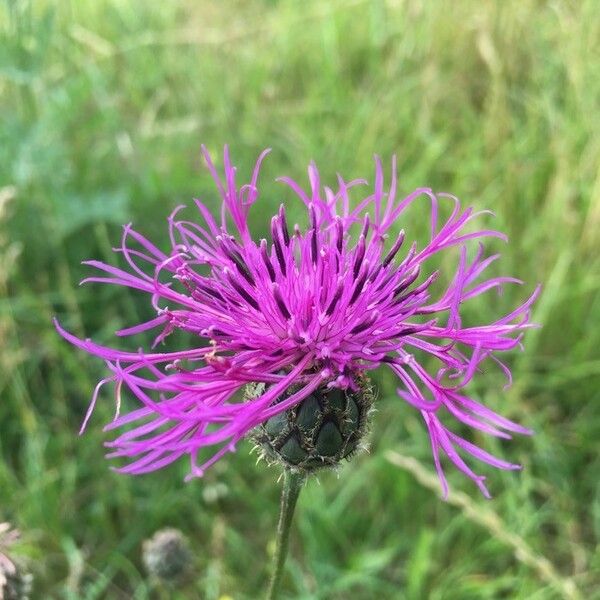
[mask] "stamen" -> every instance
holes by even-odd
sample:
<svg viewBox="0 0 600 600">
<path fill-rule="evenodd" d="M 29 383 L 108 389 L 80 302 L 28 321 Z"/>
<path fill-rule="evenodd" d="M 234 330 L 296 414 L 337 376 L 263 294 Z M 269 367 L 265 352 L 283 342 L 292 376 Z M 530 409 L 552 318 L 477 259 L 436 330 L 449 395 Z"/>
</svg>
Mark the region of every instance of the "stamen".
<svg viewBox="0 0 600 600">
<path fill-rule="evenodd" d="M 240 273 L 246 280 L 251 285 L 255 288 L 255 281 L 249 270 L 247 265 L 240 254 L 236 251 L 231 250 L 230 257 L 235 264 L 237 268 Z"/>
<path fill-rule="evenodd" d="M 231 272 L 226 267 L 225 273 L 228 278 L 228 280 L 231 285 L 239 295 L 251 305 L 255 310 L 260 312 L 258 302 L 236 281 Z"/>
<path fill-rule="evenodd" d="M 283 252 L 277 231 L 276 224 L 277 226 L 277 217 L 273 217 L 271 223 L 271 229 L 272 241 L 275 248 L 276 255 L 283 275 L 286 276 L 287 274 L 286 266 L 284 257 Z"/>
<path fill-rule="evenodd" d="M 394 292 L 394 296 L 398 296 L 400 294 L 415 281 L 418 277 L 420 273 L 420 266 L 416 266 L 407 276 L 402 283 L 398 285 Z"/>
<path fill-rule="evenodd" d="M 416 287 L 410 292 L 413 294 L 418 294 L 427 289 L 434 281 L 438 279 L 440 272 L 439 270 L 436 270 L 423 282 Z"/>
<path fill-rule="evenodd" d="M 422 331 L 423 327 L 417 326 L 413 326 L 415 327 L 408 327 L 404 329 L 401 330 L 398 334 L 398 336 L 406 336 L 411 335 L 420 331 Z"/>
<path fill-rule="evenodd" d="M 343 247 L 343 242 L 344 232 L 342 219 L 338 216 L 336 219 L 336 244 L 338 253 L 341 254 Z"/>
<path fill-rule="evenodd" d="M 337 285 L 337 288 L 335 294 L 326 311 L 326 316 L 331 316 L 335 307 L 341 296 L 344 288 L 344 284 L 343 279 L 339 278 Z"/>
<path fill-rule="evenodd" d="M 314 205 L 312 202 L 309 206 L 309 214 L 310 218 L 311 228 L 316 231 L 318 227 L 317 222 L 316 210 Z"/>
<path fill-rule="evenodd" d="M 350 332 L 352 334 L 358 334 L 372 326 L 375 321 L 378 317 L 376 314 L 372 314 L 366 319 L 361 323 L 353 328 Z"/>
<path fill-rule="evenodd" d="M 279 309 L 283 317 L 287 320 L 291 319 L 291 315 L 282 297 L 279 285 L 275 282 L 272 287 L 274 298 Z"/>
<path fill-rule="evenodd" d="M 377 293 L 378 292 L 385 288 L 390 282 L 397 274 L 399 270 L 393 270 L 386 276 L 385 276 L 383 280 L 376 289 Z"/>
<path fill-rule="evenodd" d="M 359 296 L 363 289 L 364 285 L 366 281 L 369 270 L 369 265 L 368 261 L 365 261 L 363 271 L 362 269 L 362 274 L 356 283 L 354 291 L 350 300 L 349 305 L 353 304 Z"/>
<path fill-rule="evenodd" d="M 373 282 L 377 279 L 383 267 L 380 263 L 380 265 L 376 266 L 369 277 L 369 282 Z"/>
<path fill-rule="evenodd" d="M 363 227 L 361 234 L 362 236 L 366 239 L 368 235 L 370 224 L 370 217 L 368 213 L 365 215 Z"/>
<path fill-rule="evenodd" d="M 387 267 L 389 263 L 393 260 L 403 243 L 405 238 L 405 234 L 404 230 L 401 230 L 394 244 L 384 259 L 382 263 L 384 267 Z"/>
<path fill-rule="evenodd" d="M 250 285 L 255 286 L 255 282 L 246 263 L 241 255 L 237 250 L 230 248 L 229 244 L 238 244 L 233 236 L 228 236 L 228 241 L 220 234 L 216 239 L 223 254 L 235 264 L 237 269 Z"/>
<path fill-rule="evenodd" d="M 317 238 L 318 229 L 317 228 L 317 219 L 314 204 L 311 203 L 309 206 L 309 210 L 311 225 L 311 258 L 314 265 L 316 265 L 318 257 Z"/>
<path fill-rule="evenodd" d="M 218 292 L 214 290 L 207 285 L 198 283 L 195 291 L 194 292 L 200 291 L 218 300 L 223 301 L 223 296 Z"/>
<path fill-rule="evenodd" d="M 398 266 L 398 271 L 400 271 L 406 268 L 408 264 L 412 261 L 416 254 L 417 246 L 416 242 L 413 242 L 406 256 L 403 260 Z"/>
<path fill-rule="evenodd" d="M 267 243 L 266 239 L 262 239 L 260 243 L 260 250 L 261 256 L 269 274 L 271 281 L 274 282 L 276 278 L 276 275 L 274 269 L 267 251 Z"/>
<path fill-rule="evenodd" d="M 290 238 L 286 220 L 285 216 L 285 212 L 284 205 L 282 204 L 280 205 L 279 214 L 280 227 L 282 234 L 284 243 L 287 248 L 290 242 Z"/>
<path fill-rule="evenodd" d="M 365 236 L 361 234 L 359 241 L 357 245 L 356 254 L 353 267 L 353 274 L 355 280 L 358 275 L 362 262 L 364 258 L 366 247 Z"/>
</svg>

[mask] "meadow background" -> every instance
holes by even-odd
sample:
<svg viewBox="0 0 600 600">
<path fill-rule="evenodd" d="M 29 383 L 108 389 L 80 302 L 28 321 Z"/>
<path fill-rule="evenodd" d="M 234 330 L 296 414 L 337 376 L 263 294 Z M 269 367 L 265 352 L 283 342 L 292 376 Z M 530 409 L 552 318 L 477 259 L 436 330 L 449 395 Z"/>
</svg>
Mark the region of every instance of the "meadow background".
<svg viewBox="0 0 600 600">
<path fill-rule="evenodd" d="M 309 484 L 300 498 L 285 587 L 287 597 L 305 599 L 600 599 L 600 232 L 600 24 L 596 0 L 416 1 L 204 1 L 136 2 L 132 0 L 1 1 L 0 23 L 0 520 L 10 520 L 25 532 L 21 550 L 37 576 L 34 598 L 255 598 L 262 596 L 278 509 L 277 471 L 256 465 L 245 444 L 201 479 L 184 485 L 187 462 L 139 479 L 113 474 L 103 456 L 101 425 L 113 416 L 111 393 L 105 393 L 85 437 L 76 434 L 102 365 L 62 341 L 50 323 L 54 314 L 73 332 L 107 343 L 115 330 L 148 314 L 147 298 L 126 290 L 76 284 L 88 271 L 79 261 L 89 258 L 113 260 L 110 251 L 126 221 L 165 245 L 167 214 L 196 195 L 216 205 L 216 193 L 198 155 L 201 142 L 217 154 L 227 142 L 243 175 L 264 147 L 274 148 L 262 174 L 261 207 L 255 211 L 257 236 L 280 201 L 292 198 L 273 178 L 285 174 L 306 182 L 305 167 L 312 158 L 332 185 L 336 174 L 372 179 L 372 154 L 398 155 L 401 192 L 423 185 L 457 194 L 465 203 L 497 212 L 493 225 L 509 234 L 498 270 L 526 280 L 524 288 L 508 288 L 502 298 L 467 306 L 466 319 L 485 320 L 520 301 L 540 281 L 545 287 L 533 315 L 544 327 L 526 335 L 526 351 L 510 356 L 516 384 L 506 393 L 492 373 L 476 392 L 491 406 L 536 430 L 536 436 L 502 444 L 486 439 L 486 448 L 525 465 L 523 473 L 486 472 L 494 499 L 486 502 L 467 479 L 450 472 L 451 496 L 444 504 L 434 477 L 427 437 L 417 413 L 396 398 L 392 378 L 377 376 L 378 411 L 373 422 L 370 453 Z M 193 543 L 199 577 L 183 591 L 154 591 L 141 564 L 141 542 L 165 525 L 182 528 Z"/>
</svg>

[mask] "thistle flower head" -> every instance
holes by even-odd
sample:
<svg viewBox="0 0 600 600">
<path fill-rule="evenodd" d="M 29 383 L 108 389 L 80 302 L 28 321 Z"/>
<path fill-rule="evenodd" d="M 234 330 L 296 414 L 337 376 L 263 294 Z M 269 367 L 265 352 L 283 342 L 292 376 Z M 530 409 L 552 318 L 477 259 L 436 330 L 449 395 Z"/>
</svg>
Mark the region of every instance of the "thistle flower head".
<svg viewBox="0 0 600 600">
<path fill-rule="evenodd" d="M 466 250 L 471 243 L 489 237 L 506 238 L 498 231 L 466 229 L 479 214 L 471 208 L 463 209 L 456 198 L 421 187 L 402 199 L 397 194 L 395 159 L 389 187 L 385 190 L 382 165 L 376 158 L 375 185 L 358 203 L 351 201 L 350 189 L 367 184 L 362 180 L 346 182 L 339 176 L 337 189 L 322 187 L 316 165 L 309 165 L 309 191 L 287 177 L 282 179 L 305 206 L 306 223 L 290 226 L 284 204 L 270 220 L 270 239 L 254 240 L 248 227 L 248 213 L 258 198 L 258 174 L 266 151 L 259 158 L 248 183 L 238 186 L 227 148 L 224 153 L 224 176 L 219 175 L 205 148 L 204 158 L 222 199 L 220 215 L 213 215 L 202 201 L 195 200 L 197 214 L 192 220 L 183 219 L 180 206 L 168 217 L 170 248 L 164 251 L 127 224 L 118 249 L 127 266 L 121 268 L 96 261 L 87 262 L 100 273 L 85 280 L 128 287 L 147 294 L 157 315 L 149 321 L 117 332 L 122 337 L 158 329 L 153 348 L 127 352 L 79 339 L 56 325 L 65 339 L 105 361 L 110 373 L 97 386 L 83 427 L 91 414 L 100 388 L 109 381 L 115 383 L 118 413 L 106 430 L 124 430 L 110 445 L 112 456 L 130 460 L 119 471 L 138 474 L 159 469 L 186 455 L 191 459 L 190 477 L 200 476 L 257 426 L 298 405 L 318 390 L 360 391 L 357 382 L 365 373 L 384 365 L 398 379 L 398 396 L 420 413 L 430 436 L 435 464 L 445 491 L 447 487 L 440 460 L 442 452 L 487 495 L 483 477 L 474 473 L 458 451 L 501 469 L 519 468 L 493 456 L 453 432 L 439 418 L 443 412 L 470 427 L 501 438 L 530 431 L 489 410 L 469 396 L 466 389 L 485 363 L 497 364 L 510 378 L 510 372 L 497 356 L 516 347 L 529 324 L 530 309 L 538 290 L 518 308 L 486 324 L 463 324 L 462 305 L 506 283 L 520 283 L 512 277 L 483 278 L 484 271 L 498 256 L 485 257 L 482 245 L 471 255 Z M 400 226 L 407 207 L 416 204 L 429 213 L 430 233 L 426 244 L 411 243 Z M 432 266 L 442 253 L 457 247 L 459 258 L 451 273 L 445 272 L 446 288 L 433 297 L 432 286 L 439 273 Z M 154 350 L 175 330 L 183 330 L 198 339 L 188 349 L 166 352 Z M 239 394 L 250 383 L 265 383 L 262 393 L 245 402 Z M 134 411 L 120 414 L 121 396 L 126 392 L 140 404 Z M 431 356 L 439 366 L 431 373 L 417 356 Z M 449 217 L 440 220 L 441 203 L 449 204 Z"/>
</svg>

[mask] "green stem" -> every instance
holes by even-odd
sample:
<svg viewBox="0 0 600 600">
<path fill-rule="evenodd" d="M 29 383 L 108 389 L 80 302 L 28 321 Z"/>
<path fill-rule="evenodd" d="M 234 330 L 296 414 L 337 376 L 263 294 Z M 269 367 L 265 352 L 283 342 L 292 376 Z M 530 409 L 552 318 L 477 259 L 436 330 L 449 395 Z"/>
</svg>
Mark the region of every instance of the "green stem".
<svg viewBox="0 0 600 600">
<path fill-rule="evenodd" d="M 273 570 L 268 591 L 267 600 L 276 600 L 282 577 L 289 544 L 289 535 L 295 507 L 304 479 L 304 475 L 285 468 L 284 473 L 284 480 L 281 497 L 279 522 L 277 530 L 276 547 L 273 564 Z"/>
</svg>

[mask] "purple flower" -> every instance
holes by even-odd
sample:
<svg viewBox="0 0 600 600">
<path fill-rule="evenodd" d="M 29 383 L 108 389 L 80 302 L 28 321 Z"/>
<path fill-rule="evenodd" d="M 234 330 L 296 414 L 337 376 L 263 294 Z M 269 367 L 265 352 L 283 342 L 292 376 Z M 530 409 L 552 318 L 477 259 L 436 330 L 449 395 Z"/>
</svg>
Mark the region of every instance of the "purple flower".
<svg viewBox="0 0 600 600">
<path fill-rule="evenodd" d="M 442 452 L 488 496 L 483 477 L 474 473 L 459 452 L 501 469 L 520 468 L 495 457 L 453 432 L 439 419 L 443 412 L 465 425 L 496 437 L 510 438 L 510 433 L 531 434 L 529 430 L 506 419 L 469 397 L 465 390 L 484 362 L 497 364 L 510 381 L 510 372 L 497 355 L 519 345 L 524 331 L 530 327 L 530 309 L 539 288 L 520 307 L 489 324 L 462 324 L 462 304 L 506 283 L 522 283 L 511 277 L 482 278 L 484 271 L 499 255 L 484 257 L 483 245 L 469 257 L 467 243 L 487 237 L 507 238 L 497 231 L 466 229 L 478 214 L 471 207 L 463 210 L 455 197 L 420 188 L 404 198 L 397 198 L 396 164 L 393 160 L 390 187 L 385 191 L 381 163 L 376 157 L 375 188 L 357 204 L 350 201 L 349 190 L 367 182 L 360 180 L 346 182 L 338 176 L 338 190 L 322 187 L 316 165 L 309 166 L 310 191 L 306 192 L 294 180 L 282 178 L 306 207 L 307 227 L 288 227 L 284 205 L 271 220 L 270 240 L 254 241 L 248 227 L 247 214 L 258 197 L 257 179 L 266 151 L 259 156 L 249 183 L 238 186 L 227 148 L 224 153 L 224 180 L 219 175 L 204 147 L 204 158 L 223 201 L 219 218 L 212 215 L 203 203 L 195 199 L 199 220 L 182 220 L 179 206 L 168 219 L 171 248 L 164 252 L 127 224 L 118 249 L 127 264 L 126 270 L 97 261 L 85 262 L 102 273 L 84 280 L 126 286 L 149 294 L 156 318 L 116 333 L 123 337 L 159 328 L 153 348 L 126 352 L 76 338 L 57 324 L 58 331 L 71 343 L 104 360 L 111 373 L 97 384 L 82 430 L 86 426 L 101 387 L 111 381 L 116 385 L 117 414 L 105 430 L 125 430 L 107 446 L 113 449 L 109 456 L 130 459 L 120 472 L 138 474 L 160 469 L 187 454 L 192 462 L 189 478 L 201 475 L 260 423 L 299 403 L 320 387 L 357 390 L 357 378 L 383 365 L 397 375 L 399 396 L 420 413 L 429 432 L 435 465 L 446 496 L 448 488 L 439 458 Z M 430 239 L 422 248 L 405 242 L 405 232 L 392 235 L 405 210 L 416 201 L 429 211 Z M 458 263 L 448 276 L 450 284 L 433 300 L 431 288 L 439 273 L 429 268 L 440 252 L 457 247 Z M 152 350 L 178 328 L 198 337 L 198 342 L 183 351 L 159 352 Z M 240 393 L 249 382 L 264 382 L 264 393 L 246 402 Z M 121 415 L 121 395 L 127 389 L 140 407 Z M 440 366 L 431 374 L 415 356 L 431 355 Z M 451 215 L 440 224 L 437 209 L 446 202 Z"/>
</svg>

